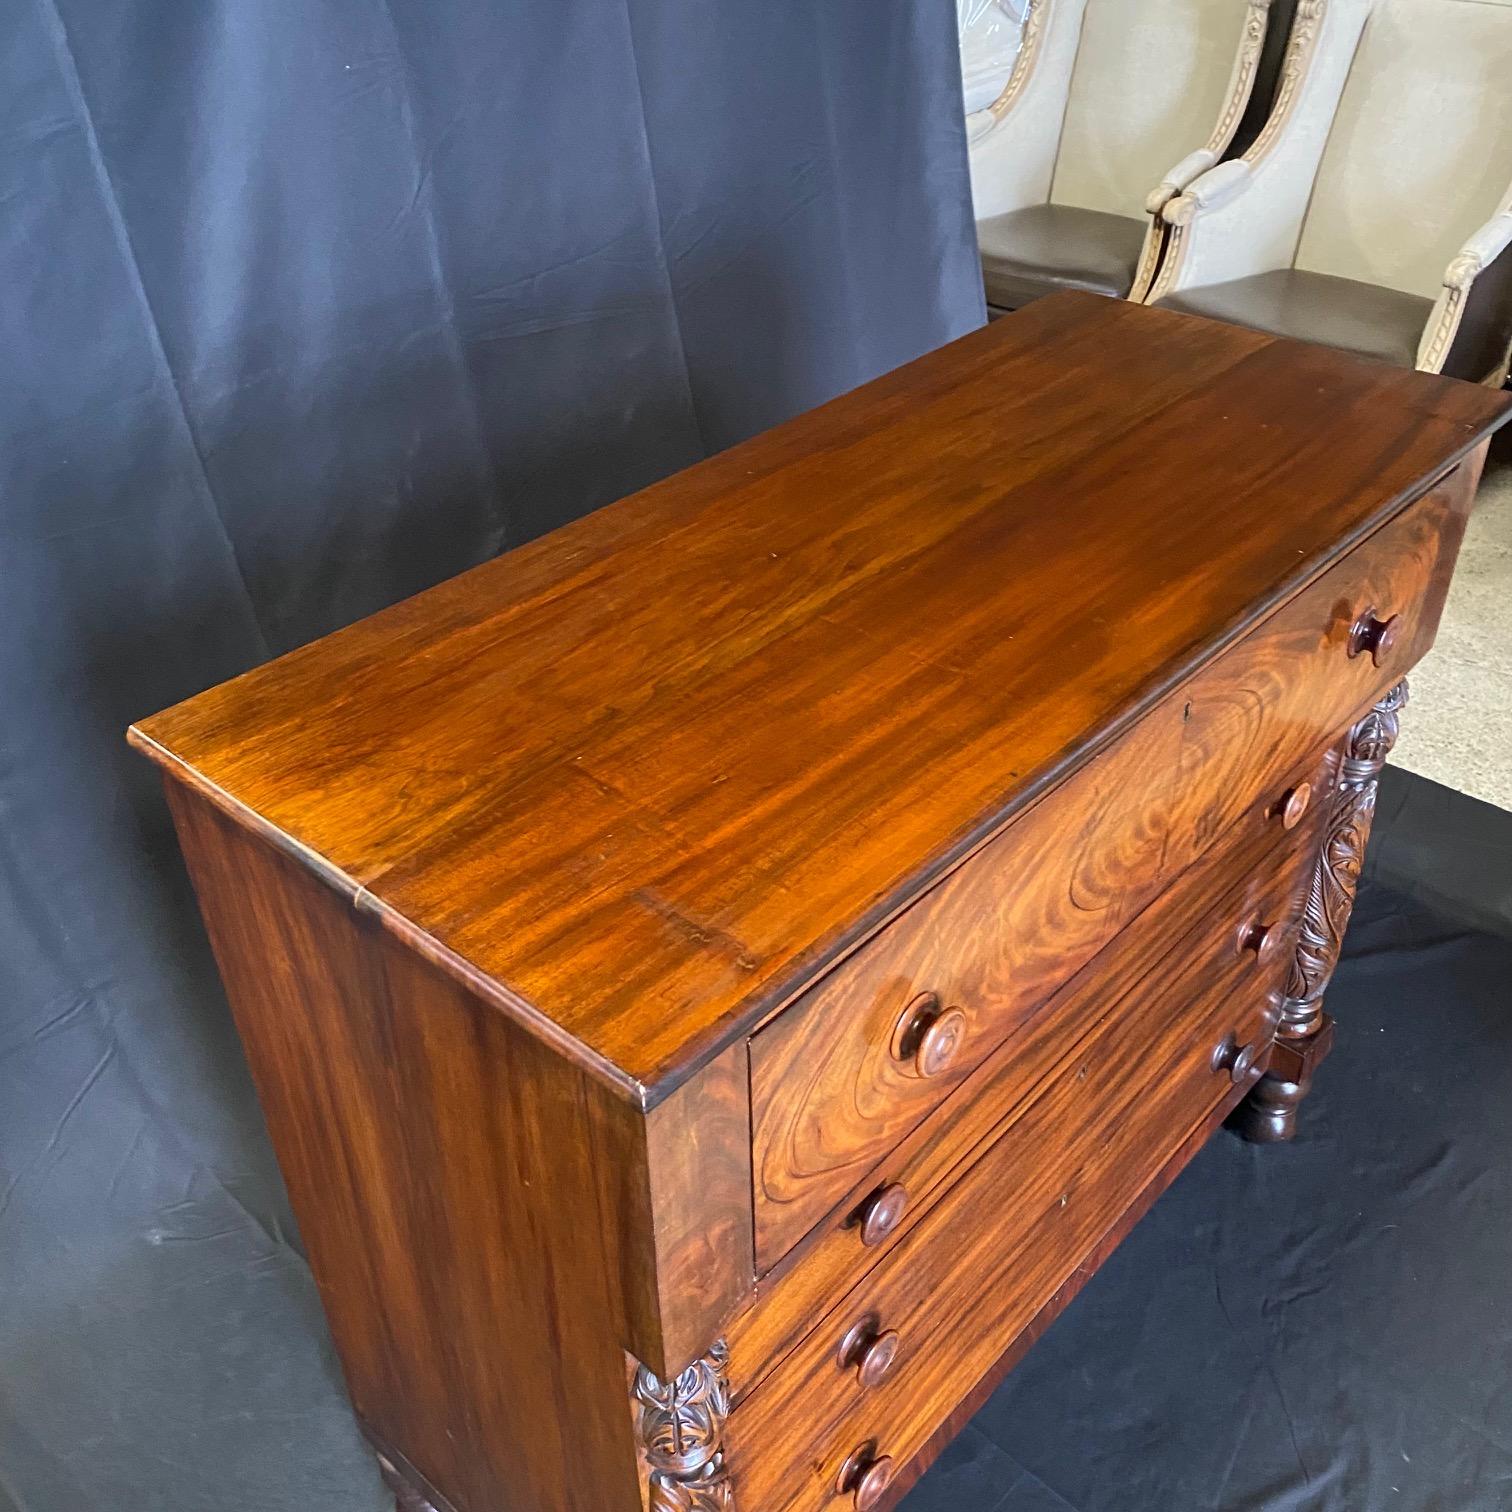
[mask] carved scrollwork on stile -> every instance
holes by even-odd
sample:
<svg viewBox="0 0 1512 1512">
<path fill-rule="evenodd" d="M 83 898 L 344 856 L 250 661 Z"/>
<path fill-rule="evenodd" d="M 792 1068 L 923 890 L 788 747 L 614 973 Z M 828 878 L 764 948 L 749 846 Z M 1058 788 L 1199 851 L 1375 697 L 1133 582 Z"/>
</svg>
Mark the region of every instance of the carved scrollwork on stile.
<svg viewBox="0 0 1512 1512">
<path fill-rule="evenodd" d="M 1379 775 L 1398 736 L 1400 711 L 1409 699 L 1405 680 L 1394 687 L 1352 728 L 1345 742 L 1332 809 L 1304 908 L 1299 941 L 1287 984 L 1279 1031 L 1284 1037 L 1301 1038 L 1315 1032 L 1322 1020 L 1321 1000 L 1337 964 L 1355 898 L 1375 807 Z"/>
<path fill-rule="evenodd" d="M 638 1407 L 637 1432 L 649 1473 L 649 1512 L 733 1512 L 732 1488 L 722 1452 L 723 1429 L 729 1411 L 728 1350 L 724 1341 L 717 1341 L 708 1353 L 688 1366 L 670 1382 L 664 1382 L 643 1366 L 636 1369 L 633 1391 Z"/>
<path fill-rule="evenodd" d="M 1206 145 L 1210 151 L 1221 154 L 1229 146 L 1251 94 L 1268 28 L 1268 16 L 1273 0 L 1249 0 L 1233 77 L 1225 105 L 1218 122 Z"/>
</svg>

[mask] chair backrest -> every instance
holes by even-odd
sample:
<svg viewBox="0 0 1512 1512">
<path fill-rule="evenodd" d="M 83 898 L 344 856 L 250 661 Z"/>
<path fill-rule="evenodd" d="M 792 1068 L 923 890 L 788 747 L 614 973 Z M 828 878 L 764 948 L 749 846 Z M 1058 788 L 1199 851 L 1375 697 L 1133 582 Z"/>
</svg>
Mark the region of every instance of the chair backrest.
<svg viewBox="0 0 1512 1512">
<path fill-rule="evenodd" d="M 1224 105 L 1249 12 L 1247 0 L 1087 0 L 1073 68 L 1050 195 L 1055 203 L 1133 216 L 1142 216 L 1144 198 L 1180 159 L 1207 143 Z"/>
<path fill-rule="evenodd" d="M 1429 296 L 1436 294 L 1446 266 L 1467 236 L 1493 213 L 1512 175 L 1512 0 L 1379 0 L 1368 20 L 1336 110 L 1295 254 L 1295 266 Z"/>
</svg>

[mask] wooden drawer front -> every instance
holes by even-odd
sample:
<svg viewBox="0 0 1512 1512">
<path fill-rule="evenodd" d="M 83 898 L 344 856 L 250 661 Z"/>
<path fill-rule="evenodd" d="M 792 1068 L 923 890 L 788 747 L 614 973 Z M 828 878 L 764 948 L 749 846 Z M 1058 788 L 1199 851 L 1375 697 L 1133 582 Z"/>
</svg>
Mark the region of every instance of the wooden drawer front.
<svg viewBox="0 0 1512 1512">
<path fill-rule="evenodd" d="M 850 1187 L 836 1214 L 800 1252 L 759 1284 L 756 1301 L 729 1326 L 732 1388 L 737 1399 L 749 1392 L 813 1328 L 813 1323 L 921 1222 L 955 1177 L 970 1166 L 1020 1113 L 1029 1098 L 1092 1031 L 1123 1013 L 1122 1004 L 1147 978 L 1187 966 L 1187 973 L 1245 987 L 1258 970 L 1234 952 L 1237 926 L 1252 920 L 1285 924 L 1298 919 L 1328 807 L 1326 790 L 1337 762 L 1331 751 L 1318 754 L 1292 775 L 1311 783 L 1317 795 L 1300 825 L 1289 832 L 1259 811 L 1171 886 L 1074 979 L 1057 992 L 1021 1033 L 1000 1048 L 964 1084 Z M 874 1249 L 863 1244 L 852 1214 L 870 1194 L 893 1183 L 902 1186 L 910 1199 L 896 1231 Z M 1255 985 L 1280 984 L 1285 968 L 1284 962 Z"/>
<path fill-rule="evenodd" d="M 753 1163 L 758 1271 L 765 1271 L 828 1214 L 853 1183 L 1014 1031 L 1057 986 L 1089 960 L 1157 894 L 1166 875 L 1164 858 L 1173 773 L 1182 737 L 1180 709 L 1172 706 L 1144 721 L 1105 755 L 1053 791 L 1004 834 L 976 854 L 751 1040 Z M 915 999 L 933 991 L 943 1008 L 965 1014 L 964 1034 L 948 1067 L 926 1076 L 894 1053 L 894 1029 Z"/>
<path fill-rule="evenodd" d="M 1476 468 L 1463 466 L 1268 619 L 1248 637 L 1188 683 L 1184 695 L 1189 707 L 1181 760 L 1182 788 L 1187 797 L 1173 822 L 1172 855 L 1178 859 L 1197 854 L 1236 820 L 1254 793 L 1265 788 L 1294 761 L 1297 753 L 1350 723 L 1409 670 L 1432 645 L 1473 494 Z M 1350 654 L 1352 630 L 1371 609 L 1381 619 L 1396 616 L 1394 640 L 1377 665 L 1369 653 Z"/>
<path fill-rule="evenodd" d="M 1087 963 L 1175 876 L 1250 812 L 1279 798 L 1298 757 L 1338 733 L 1431 644 L 1473 486 L 1470 469 L 1461 469 L 1383 528 L 1224 655 L 1152 709 L 1134 730 L 1045 797 L 755 1036 L 751 1046 L 755 1226 L 757 1269 L 764 1274 L 833 1210 L 852 1184 L 1020 1027 L 1056 988 Z M 953 1057 L 926 1076 L 899 1042 L 899 1024 L 928 994 L 942 1011 L 959 1011 Z M 1370 653 L 1349 655 L 1352 628 L 1371 607 L 1383 618 L 1397 615 L 1396 636 L 1377 667 Z"/>
<path fill-rule="evenodd" d="M 841 1464 L 857 1445 L 870 1441 L 901 1466 L 1030 1322 L 1187 1136 L 1234 1089 L 1229 1074 L 1213 1069 L 1214 1051 L 1230 1033 L 1242 1044 L 1269 1042 L 1281 972 L 1261 971 L 1232 957 L 1220 967 L 1212 950 L 1187 944 L 1168 975 L 1157 974 L 1123 1002 L 1067 1057 L 996 1142 L 732 1414 L 726 1440 L 738 1494 L 744 1504 L 770 1512 L 830 1505 Z M 861 1322 L 899 1335 L 897 1360 L 880 1383 L 864 1389 L 854 1368 L 842 1368 L 836 1352 L 843 1337 Z"/>
</svg>

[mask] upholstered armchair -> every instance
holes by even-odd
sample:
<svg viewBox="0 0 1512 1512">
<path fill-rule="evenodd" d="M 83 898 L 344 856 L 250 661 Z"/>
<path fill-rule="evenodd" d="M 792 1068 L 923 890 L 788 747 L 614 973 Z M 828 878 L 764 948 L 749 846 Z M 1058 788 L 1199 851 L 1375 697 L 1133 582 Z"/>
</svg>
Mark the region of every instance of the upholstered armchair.
<svg viewBox="0 0 1512 1512">
<path fill-rule="evenodd" d="M 1198 175 L 1161 207 L 1169 231 L 1160 272 L 1144 296 L 1148 302 L 1346 349 L 1369 358 L 1499 384 L 1507 374 L 1512 335 L 1512 0 L 1302 0 L 1285 59 L 1275 111 L 1247 153 Z"/>
<path fill-rule="evenodd" d="M 1011 310 L 1057 288 L 1077 288 L 1114 296 L 1142 295 L 1157 268 L 1164 229 L 1158 217 L 1164 203 L 1224 156 L 1250 100 L 1268 27 L 1270 0 L 1031 0 L 1017 56 L 1000 96 L 968 117 L 974 195 L 988 306 Z"/>
</svg>

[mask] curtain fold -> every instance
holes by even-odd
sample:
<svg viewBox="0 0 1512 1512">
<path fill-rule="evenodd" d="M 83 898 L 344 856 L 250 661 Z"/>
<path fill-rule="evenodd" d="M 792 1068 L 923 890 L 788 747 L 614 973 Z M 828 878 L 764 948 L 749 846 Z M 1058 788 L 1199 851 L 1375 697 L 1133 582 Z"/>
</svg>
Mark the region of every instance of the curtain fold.
<svg viewBox="0 0 1512 1512">
<path fill-rule="evenodd" d="M 0 31 L 0 727 L 0 1506 L 19 1512 L 376 1511 L 387 1504 L 350 1418 L 250 1085 L 153 778 L 122 742 L 125 724 L 605 503 L 956 336 L 982 320 L 951 11 L 923 1 L 686 5 L 650 0 L 525 7 L 480 0 L 199 1 L 15 0 Z"/>
</svg>

